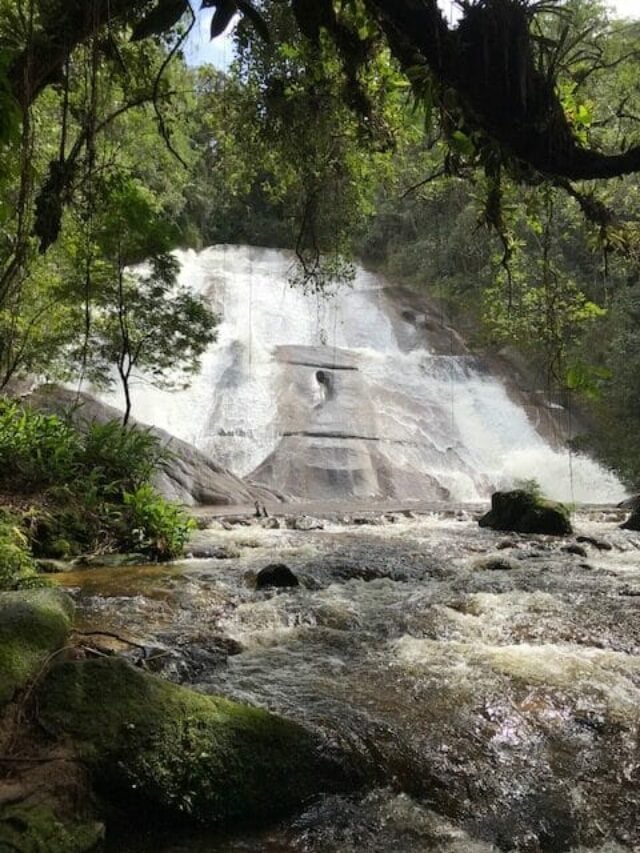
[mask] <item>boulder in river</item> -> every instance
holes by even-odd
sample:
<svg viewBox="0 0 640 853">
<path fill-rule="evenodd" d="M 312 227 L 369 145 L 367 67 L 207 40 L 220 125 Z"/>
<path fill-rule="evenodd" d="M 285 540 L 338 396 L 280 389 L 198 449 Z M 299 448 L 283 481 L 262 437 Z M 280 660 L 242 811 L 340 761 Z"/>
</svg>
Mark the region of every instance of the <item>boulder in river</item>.
<svg viewBox="0 0 640 853">
<path fill-rule="evenodd" d="M 0 708 L 12 700 L 16 691 L 22 688 L 40 671 L 46 660 L 63 646 L 69 632 L 73 606 L 70 598 L 57 590 L 47 589 L 0 593 Z"/>
<path fill-rule="evenodd" d="M 544 534 L 560 536 L 571 534 L 572 530 L 568 509 L 561 503 L 549 501 L 525 490 L 515 490 L 507 492 L 495 492 L 491 498 L 491 510 L 479 519 L 479 525 L 497 530 L 533 534 Z"/>
<path fill-rule="evenodd" d="M 299 580 L 289 567 L 284 564 L 271 564 L 259 571 L 256 577 L 255 582 L 256 589 L 263 589 L 271 587 L 284 588 L 291 588 L 299 586 Z"/>
<path fill-rule="evenodd" d="M 348 781 L 342 763 L 327 751 L 325 742 L 303 727 L 258 708 L 245 706 L 221 697 L 203 695 L 140 671 L 121 659 L 113 657 L 55 665 L 37 691 L 39 719 L 48 732 L 72 741 L 80 759 L 89 767 L 98 792 L 128 809 L 153 809 L 165 819 L 182 820 L 186 818 L 209 825 L 242 819 L 255 821 L 288 813 L 316 793 L 343 788 Z"/>
</svg>

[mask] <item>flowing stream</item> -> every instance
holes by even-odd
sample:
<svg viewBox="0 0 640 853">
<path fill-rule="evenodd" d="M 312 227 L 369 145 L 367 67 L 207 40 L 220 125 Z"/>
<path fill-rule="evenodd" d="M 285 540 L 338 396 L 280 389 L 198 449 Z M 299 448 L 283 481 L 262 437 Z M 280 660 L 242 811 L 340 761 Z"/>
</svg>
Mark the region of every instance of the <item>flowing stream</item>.
<svg viewBox="0 0 640 853">
<path fill-rule="evenodd" d="M 591 541 L 501 534 L 479 528 L 470 512 L 452 510 L 420 515 L 371 513 L 358 517 L 332 514 L 322 530 L 267 529 L 258 523 L 226 530 L 216 521 L 194 536 L 193 550 L 216 556 L 143 569 L 94 569 L 59 576 L 76 594 L 81 624 L 121 634 L 146 646 L 149 667 L 176 681 L 265 707 L 316 728 L 367 769 L 367 785 L 351 795 L 320 797 L 287 822 L 263 830 L 240 827 L 225 837 L 208 834 L 134 838 L 131 828 L 113 840 L 113 851 L 188 853 L 239 851 L 283 853 L 487 853 L 492 850 L 629 852 L 640 849 L 640 756 L 637 737 L 640 718 L 640 535 L 618 530 L 619 514 L 593 510 L 575 515 L 575 530 Z M 296 589 L 255 591 L 251 577 L 273 561 L 287 564 L 301 581 Z M 115 644 L 118 652 L 138 656 L 140 651 Z"/>
</svg>

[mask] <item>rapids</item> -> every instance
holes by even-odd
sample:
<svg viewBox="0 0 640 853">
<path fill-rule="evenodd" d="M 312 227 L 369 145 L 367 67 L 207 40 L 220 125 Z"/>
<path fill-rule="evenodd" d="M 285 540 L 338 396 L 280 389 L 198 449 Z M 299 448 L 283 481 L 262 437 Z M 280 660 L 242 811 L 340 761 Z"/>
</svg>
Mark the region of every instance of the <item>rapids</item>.
<svg viewBox="0 0 640 853">
<path fill-rule="evenodd" d="M 205 354 L 200 372 L 189 389 L 173 392 L 154 389 L 143 375 L 133 387 L 133 414 L 138 420 L 162 428 L 206 452 L 231 471 L 301 499 L 373 499 L 478 501 L 520 479 L 537 479 L 548 497 L 579 502 L 607 503 L 620 501 L 625 493 L 617 479 L 586 457 L 571 457 L 565 449 L 567 412 L 549 406 L 535 388 L 530 389 L 528 409 L 469 352 L 456 334 L 427 302 L 422 313 L 384 279 L 359 268 L 353 286 L 344 286 L 327 295 L 310 294 L 291 286 L 292 256 L 284 252 L 246 247 L 218 246 L 199 252 L 179 252 L 181 282 L 204 296 L 221 318 L 218 339 Z M 121 404 L 118 390 L 102 395 L 107 403 Z M 536 427 L 537 420 L 552 424 L 543 435 Z"/>
<path fill-rule="evenodd" d="M 258 524 L 226 530 L 215 520 L 194 535 L 193 549 L 214 548 L 223 559 L 189 559 L 173 565 L 113 570 L 93 569 L 57 576 L 76 596 L 81 626 L 115 632 L 146 647 L 147 666 L 174 680 L 265 707 L 319 729 L 332 744 L 339 744 L 367 779 L 360 793 L 318 799 L 289 821 L 267 829 L 240 828 L 225 837 L 208 834 L 133 837 L 131 828 L 113 839 L 111 850 L 135 853 L 260 853 L 487 853 L 497 850 L 611 852 L 640 850 L 640 757 L 638 746 L 640 695 L 640 536 L 617 529 L 618 515 L 592 510 L 574 516 L 575 530 L 593 541 L 502 534 L 478 528 L 470 512 L 453 511 L 423 514 L 331 516 L 322 531 L 268 530 Z M 271 562 L 285 562 L 301 580 L 297 589 L 255 591 L 251 577 Z M 117 651 L 138 658 L 141 652 L 113 642 Z"/>
</svg>

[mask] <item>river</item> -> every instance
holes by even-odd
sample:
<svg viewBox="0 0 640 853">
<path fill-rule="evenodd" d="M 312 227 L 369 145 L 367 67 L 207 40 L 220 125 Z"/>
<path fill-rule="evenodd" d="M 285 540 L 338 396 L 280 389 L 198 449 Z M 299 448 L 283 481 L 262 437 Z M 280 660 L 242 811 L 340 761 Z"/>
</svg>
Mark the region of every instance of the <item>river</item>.
<svg viewBox="0 0 640 853">
<path fill-rule="evenodd" d="M 128 828 L 111 840 L 111 851 L 291 853 L 455 853 L 496 850 L 625 852 L 640 849 L 638 722 L 640 715 L 640 535 L 618 530 L 619 513 L 596 509 L 573 514 L 576 533 L 593 541 L 504 534 L 478 528 L 473 511 L 443 508 L 431 513 L 324 513 L 323 530 L 264 529 L 258 522 L 225 530 L 216 518 L 194 536 L 193 551 L 216 556 L 139 569 L 94 569 L 58 576 L 75 593 L 80 626 L 116 633 L 145 647 L 146 667 L 179 682 L 264 707 L 318 729 L 364 770 L 365 785 L 350 795 L 319 798 L 287 822 L 265 829 L 238 827 L 225 836 L 193 833 L 176 837 Z M 270 563 L 286 563 L 301 581 L 298 588 L 256 591 L 252 578 Z M 96 645 L 140 658 L 141 650 L 96 636 Z"/>
</svg>

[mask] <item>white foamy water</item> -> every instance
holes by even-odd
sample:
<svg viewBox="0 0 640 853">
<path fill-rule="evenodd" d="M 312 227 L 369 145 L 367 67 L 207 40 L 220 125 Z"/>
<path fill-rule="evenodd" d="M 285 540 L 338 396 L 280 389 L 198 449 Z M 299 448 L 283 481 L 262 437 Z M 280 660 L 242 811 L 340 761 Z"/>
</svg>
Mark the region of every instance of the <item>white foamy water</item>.
<svg viewBox="0 0 640 853">
<path fill-rule="evenodd" d="M 287 253 L 253 248 L 216 246 L 200 252 L 179 252 L 182 282 L 205 296 L 222 318 L 216 343 L 204 355 L 201 371 L 187 391 L 158 391 L 139 377 L 133 389 L 133 414 L 138 420 L 160 427 L 200 448 L 239 475 L 253 474 L 265 483 L 303 497 L 483 500 L 495 487 L 507 487 L 522 479 L 536 479 L 548 497 L 594 503 L 619 501 L 625 492 L 616 478 L 590 459 L 555 450 L 547 443 L 498 379 L 480 371 L 470 356 L 436 355 L 426 332 L 395 313 L 381 278 L 359 269 L 353 287 L 343 287 L 333 298 L 307 294 L 289 285 L 292 261 Z M 120 405 L 118 388 L 104 396 L 111 404 Z"/>
</svg>

